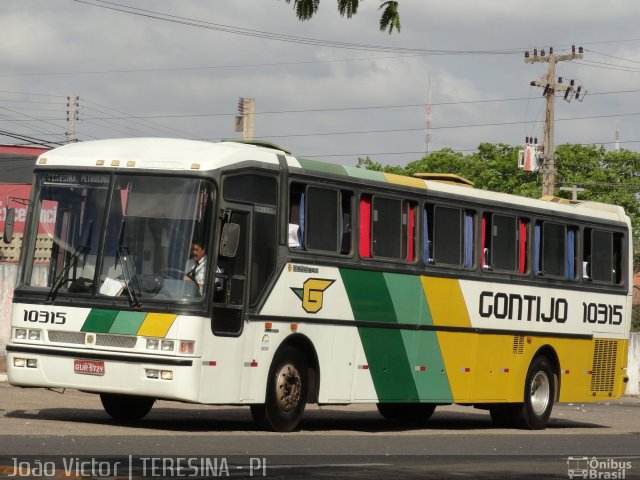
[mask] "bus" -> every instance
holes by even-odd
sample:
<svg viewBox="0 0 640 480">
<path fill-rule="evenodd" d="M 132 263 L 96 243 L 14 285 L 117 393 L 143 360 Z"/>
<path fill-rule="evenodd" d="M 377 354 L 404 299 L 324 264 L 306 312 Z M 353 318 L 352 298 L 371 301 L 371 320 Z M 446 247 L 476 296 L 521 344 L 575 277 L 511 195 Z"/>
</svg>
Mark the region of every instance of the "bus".
<svg viewBox="0 0 640 480">
<path fill-rule="evenodd" d="M 480 190 L 456 175 L 401 176 L 300 158 L 269 142 L 202 141 L 144 138 L 103 140 L 69 144 L 45 153 L 37 161 L 13 304 L 7 356 L 8 380 L 14 386 L 74 389 L 98 394 L 107 414 L 117 420 L 139 420 L 148 413 L 157 399 L 191 403 L 248 406 L 257 425 L 280 432 L 297 429 L 306 405 L 374 403 L 383 417 L 400 422 L 424 422 L 439 405 L 460 404 L 487 410 L 496 426 L 541 429 L 547 425 L 554 403 L 609 400 L 624 395 L 631 308 L 632 248 L 630 221 L 621 207 L 588 201 L 571 201 L 553 197 L 534 199 Z M 199 250 L 206 270 L 199 280 L 194 276 L 192 252 Z"/>
</svg>

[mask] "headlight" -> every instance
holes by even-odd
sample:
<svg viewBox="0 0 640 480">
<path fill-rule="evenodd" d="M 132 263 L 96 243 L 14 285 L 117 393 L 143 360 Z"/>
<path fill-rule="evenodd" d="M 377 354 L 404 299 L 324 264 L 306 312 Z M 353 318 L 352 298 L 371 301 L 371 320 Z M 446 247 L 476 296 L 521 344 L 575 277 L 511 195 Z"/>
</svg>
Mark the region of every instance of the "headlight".
<svg viewBox="0 0 640 480">
<path fill-rule="evenodd" d="M 27 338 L 27 329 L 17 328 L 14 331 L 14 338 L 17 339 L 23 340 Z"/>
<path fill-rule="evenodd" d="M 163 340 L 161 343 L 161 350 L 164 351 L 171 351 L 171 353 L 174 349 L 174 341 L 172 340 Z"/>
<path fill-rule="evenodd" d="M 149 350 L 158 350 L 159 348 L 160 343 L 158 339 L 147 339 L 146 344 L 146 348 Z"/>
<path fill-rule="evenodd" d="M 29 330 L 28 332 L 28 336 L 29 340 L 40 341 L 41 339 L 41 331 L 39 330 Z"/>
</svg>

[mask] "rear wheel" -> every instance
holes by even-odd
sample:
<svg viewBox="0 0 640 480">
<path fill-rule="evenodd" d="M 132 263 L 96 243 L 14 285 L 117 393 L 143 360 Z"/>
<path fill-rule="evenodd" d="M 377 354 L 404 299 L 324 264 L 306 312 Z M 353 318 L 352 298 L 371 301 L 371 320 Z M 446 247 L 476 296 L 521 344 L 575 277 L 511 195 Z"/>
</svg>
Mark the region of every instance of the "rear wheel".
<svg viewBox="0 0 640 480">
<path fill-rule="evenodd" d="M 108 394 L 104 393 L 99 395 L 103 406 L 107 414 L 116 420 L 133 421 L 140 420 L 149 413 L 156 399 L 149 397 L 114 394 Z"/>
<path fill-rule="evenodd" d="M 303 414 L 306 404 L 308 385 L 307 363 L 305 358 L 300 351 L 292 347 L 285 347 L 276 353 L 269 372 L 265 404 L 251 406 L 251 413 L 255 422 L 262 427 L 279 432 L 289 432 L 296 428 Z"/>
<path fill-rule="evenodd" d="M 541 355 L 534 358 L 530 365 L 526 376 L 523 403 L 503 404 L 494 405 L 490 409 L 491 419 L 497 427 L 516 427 L 533 430 L 545 429 L 552 410 L 556 392 L 553 370 L 547 357 Z"/>
<path fill-rule="evenodd" d="M 435 404 L 422 403 L 378 403 L 377 406 L 379 413 L 385 418 L 389 420 L 408 422 L 422 422 L 426 421 L 431 417 L 435 410 L 436 406 Z"/>
<path fill-rule="evenodd" d="M 534 430 L 545 429 L 552 410 L 555 397 L 555 386 L 553 370 L 546 356 L 537 356 L 532 362 L 529 368 L 525 382 L 524 403 L 518 417 L 518 425 L 523 428 Z"/>
</svg>

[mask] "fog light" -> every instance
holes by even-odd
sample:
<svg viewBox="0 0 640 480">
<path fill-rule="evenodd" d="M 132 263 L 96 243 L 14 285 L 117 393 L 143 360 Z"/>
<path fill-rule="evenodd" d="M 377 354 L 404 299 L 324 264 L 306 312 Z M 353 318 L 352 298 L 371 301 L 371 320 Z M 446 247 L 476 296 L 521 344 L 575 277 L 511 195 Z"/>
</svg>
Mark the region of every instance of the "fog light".
<svg viewBox="0 0 640 480">
<path fill-rule="evenodd" d="M 41 331 L 39 330 L 29 330 L 28 332 L 28 336 L 29 340 L 40 341 L 41 337 Z"/>
<path fill-rule="evenodd" d="M 161 350 L 164 351 L 171 351 L 171 353 L 174 349 L 174 341 L 172 340 L 163 340 L 161 343 Z"/>
<path fill-rule="evenodd" d="M 23 340 L 27 338 L 27 331 L 26 329 L 16 328 L 14 332 L 14 337 L 17 339 Z"/>
<path fill-rule="evenodd" d="M 179 352 L 185 354 L 193 354 L 194 352 L 195 346 L 195 342 L 193 341 L 180 341 L 179 348 Z"/>
<path fill-rule="evenodd" d="M 161 372 L 161 379 L 166 380 L 173 380 L 173 371 L 163 370 Z"/>
<path fill-rule="evenodd" d="M 26 366 L 26 359 L 22 358 L 17 358 L 16 356 L 13 360 L 13 364 L 15 368 L 16 367 L 22 368 Z"/>
<path fill-rule="evenodd" d="M 37 359 L 27 359 L 27 361 L 26 366 L 29 368 L 37 368 L 37 363 L 38 365 Z"/>
<path fill-rule="evenodd" d="M 159 371 L 154 369 L 146 369 L 146 374 L 147 378 L 152 379 L 158 379 L 159 377 Z"/>
<path fill-rule="evenodd" d="M 158 350 L 159 348 L 159 344 L 160 344 L 159 340 L 155 339 L 147 339 L 146 344 L 146 348 L 150 350 Z"/>
</svg>

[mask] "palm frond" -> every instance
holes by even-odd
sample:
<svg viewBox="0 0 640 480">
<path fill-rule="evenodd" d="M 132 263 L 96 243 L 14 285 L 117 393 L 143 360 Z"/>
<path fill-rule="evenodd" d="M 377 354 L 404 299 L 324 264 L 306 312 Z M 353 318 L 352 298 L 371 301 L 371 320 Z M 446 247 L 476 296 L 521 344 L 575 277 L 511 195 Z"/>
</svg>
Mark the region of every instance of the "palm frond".
<svg viewBox="0 0 640 480">
<path fill-rule="evenodd" d="M 380 31 L 384 31 L 388 29 L 390 34 L 394 31 L 394 27 L 399 34 L 401 27 L 400 22 L 400 18 L 398 10 L 398 2 L 389 0 L 387 1 L 383 1 L 378 10 L 383 10 L 380 20 Z"/>
<path fill-rule="evenodd" d="M 357 13 L 358 6 L 360 0 L 338 0 L 338 10 L 341 16 L 345 16 L 345 14 L 347 18 L 350 18 Z"/>
<path fill-rule="evenodd" d="M 320 0 L 293 0 L 297 18 L 302 21 L 311 19 L 310 18 L 317 12 L 319 5 Z M 291 2 L 291 0 L 286 0 L 287 4 Z"/>
</svg>

